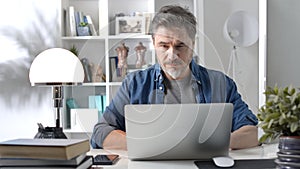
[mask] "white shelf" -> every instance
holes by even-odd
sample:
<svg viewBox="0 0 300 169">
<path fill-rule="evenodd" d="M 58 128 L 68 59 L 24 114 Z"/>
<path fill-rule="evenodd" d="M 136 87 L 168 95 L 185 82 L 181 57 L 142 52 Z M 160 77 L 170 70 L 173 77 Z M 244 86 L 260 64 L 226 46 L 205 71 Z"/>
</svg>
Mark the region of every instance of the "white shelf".
<svg viewBox="0 0 300 169">
<path fill-rule="evenodd" d="M 101 36 L 74 36 L 72 37 L 68 36 L 64 36 L 60 38 L 62 39 L 60 40 L 103 40 L 103 42 L 106 38 L 107 37 Z"/>
<path fill-rule="evenodd" d="M 82 86 L 101 86 L 105 87 L 106 86 L 106 82 L 92 82 L 90 83 L 83 83 Z"/>
<path fill-rule="evenodd" d="M 109 82 L 109 86 L 121 86 L 122 82 Z"/>
<path fill-rule="evenodd" d="M 112 39 L 122 39 L 120 40 L 127 39 L 149 39 L 149 40 L 151 39 L 151 35 L 139 34 L 121 34 L 117 35 L 111 35 L 107 38 Z"/>
<path fill-rule="evenodd" d="M 151 35 L 139 34 L 122 34 L 118 35 L 110 35 L 106 37 L 107 36 L 65 36 L 61 37 L 61 40 L 97 40 L 114 39 L 120 40 L 127 39 L 149 39 L 149 40 L 151 39 Z"/>
</svg>

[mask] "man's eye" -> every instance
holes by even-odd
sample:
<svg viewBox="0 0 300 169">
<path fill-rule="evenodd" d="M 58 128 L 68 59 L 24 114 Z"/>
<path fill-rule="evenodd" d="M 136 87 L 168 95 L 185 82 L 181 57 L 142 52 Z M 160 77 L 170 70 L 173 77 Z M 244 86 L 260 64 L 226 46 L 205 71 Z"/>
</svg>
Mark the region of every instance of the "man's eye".
<svg viewBox="0 0 300 169">
<path fill-rule="evenodd" d="M 175 48 L 179 50 L 181 49 L 185 49 L 186 45 L 176 45 Z"/>
<path fill-rule="evenodd" d="M 169 45 L 162 45 L 164 44 L 160 45 L 161 48 L 165 48 L 165 49 L 169 48 Z"/>
</svg>

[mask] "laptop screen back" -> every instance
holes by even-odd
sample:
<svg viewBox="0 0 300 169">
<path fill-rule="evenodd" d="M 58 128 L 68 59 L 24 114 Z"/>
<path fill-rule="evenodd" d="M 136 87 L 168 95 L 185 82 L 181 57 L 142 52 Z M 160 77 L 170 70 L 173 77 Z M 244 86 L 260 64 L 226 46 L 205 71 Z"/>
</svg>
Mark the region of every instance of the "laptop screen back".
<svg viewBox="0 0 300 169">
<path fill-rule="evenodd" d="M 125 117 L 127 144 L 129 159 L 136 160 L 155 160 L 178 159 L 207 159 L 218 156 L 228 156 L 232 119 L 233 105 L 229 103 L 211 103 L 207 104 L 168 104 L 126 105 L 125 108 Z"/>
</svg>

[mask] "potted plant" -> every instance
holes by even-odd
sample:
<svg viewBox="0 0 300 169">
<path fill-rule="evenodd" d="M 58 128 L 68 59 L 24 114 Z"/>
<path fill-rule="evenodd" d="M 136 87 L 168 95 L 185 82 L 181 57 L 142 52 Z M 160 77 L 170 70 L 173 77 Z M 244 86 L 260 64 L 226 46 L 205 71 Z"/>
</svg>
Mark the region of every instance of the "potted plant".
<svg viewBox="0 0 300 169">
<path fill-rule="evenodd" d="M 84 22 L 80 22 L 80 23 L 77 28 L 77 32 L 78 36 L 90 36 L 89 27 L 88 28 L 88 23 Z"/>
<path fill-rule="evenodd" d="M 288 165 L 295 162 L 299 165 L 300 161 L 300 98 L 300 94 L 299 90 L 291 86 L 286 87 L 282 88 L 276 86 L 274 87 L 268 87 L 264 93 L 266 97 L 266 103 L 259 109 L 259 113 L 257 115 L 259 122 L 259 127 L 261 127 L 264 132 L 259 141 L 263 143 L 272 141 L 279 138 L 279 146 L 278 144 L 279 151 L 277 154 L 279 158 L 276 162 L 279 166 Z"/>
</svg>

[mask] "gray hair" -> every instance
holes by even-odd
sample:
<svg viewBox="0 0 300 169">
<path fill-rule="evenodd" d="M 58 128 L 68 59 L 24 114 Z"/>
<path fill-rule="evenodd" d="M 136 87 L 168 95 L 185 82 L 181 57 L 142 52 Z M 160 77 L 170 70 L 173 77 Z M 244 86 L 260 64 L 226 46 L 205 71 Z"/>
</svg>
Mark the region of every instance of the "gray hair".
<svg viewBox="0 0 300 169">
<path fill-rule="evenodd" d="M 152 37 L 154 35 L 159 27 L 172 28 L 176 27 L 177 28 L 184 28 L 188 34 L 191 39 L 193 40 L 195 39 L 196 31 L 196 26 L 197 24 L 195 16 L 186 8 L 184 8 L 180 6 L 173 5 L 169 5 L 167 6 L 163 6 L 159 11 L 154 17 L 152 21 L 151 30 Z"/>
</svg>

